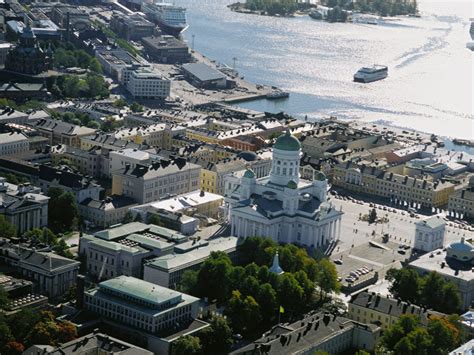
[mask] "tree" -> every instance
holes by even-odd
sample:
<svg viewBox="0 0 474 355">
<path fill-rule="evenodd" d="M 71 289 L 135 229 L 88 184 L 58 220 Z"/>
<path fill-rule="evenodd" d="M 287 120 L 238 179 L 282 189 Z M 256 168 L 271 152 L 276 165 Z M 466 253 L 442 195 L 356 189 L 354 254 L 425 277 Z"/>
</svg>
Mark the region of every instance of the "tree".
<svg viewBox="0 0 474 355">
<path fill-rule="evenodd" d="M 129 211 L 127 211 L 122 221 L 123 224 L 129 223 L 133 222 L 133 214 Z"/>
<path fill-rule="evenodd" d="M 338 279 L 337 271 L 335 265 L 326 258 L 322 258 L 318 263 L 319 271 L 317 275 L 316 283 L 320 289 L 320 296 L 323 297 L 324 293 L 339 292 L 340 288 L 340 285 L 337 279 Z"/>
<path fill-rule="evenodd" d="M 126 106 L 127 104 L 127 103 L 124 99 L 120 98 L 118 99 L 117 99 L 113 102 L 113 106 L 117 107 L 118 108 L 122 108 Z"/>
<path fill-rule="evenodd" d="M 133 102 L 130 106 L 130 108 L 132 111 L 133 112 L 143 112 L 143 106 L 135 102 Z"/>
<path fill-rule="evenodd" d="M 9 302 L 8 294 L 5 290 L 3 286 L 0 285 L 0 310 L 5 308 Z"/>
<path fill-rule="evenodd" d="M 232 294 L 225 312 L 230 318 L 233 329 L 247 334 L 252 333 L 256 329 L 257 329 L 261 321 L 261 317 L 260 306 L 252 296 L 246 296 L 245 299 L 239 291 L 235 290 Z"/>
<path fill-rule="evenodd" d="M 15 341 L 11 341 L 6 344 L 2 353 L 2 354 L 7 355 L 19 355 L 23 353 L 25 349 L 24 345 L 21 343 Z"/>
<path fill-rule="evenodd" d="M 271 323 L 276 318 L 278 314 L 279 306 L 277 298 L 277 294 L 275 290 L 268 282 L 264 284 L 260 285 L 258 293 L 256 296 L 256 299 L 260 306 L 262 315 L 263 321 L 267 323 Z"/>
<path fill-rule="evenodd" d="M 48 209 L 48 218 L 51 229 L 56 232 L 63 232 L 72 228 L 77 221 L 79 214 L 75 196 L 69 192 L 64 192 L 61 188 L 51 187 L 48 191 L 48 195 L 50 198 Z"/>
<path fill-rule="evenodd" d="M 95 74 L 91 74 L 93 73 L 87 75 L 86 79 L 86 83 L 88 88 L 88 95 L 91 97 L 95 98 L 97 97 L 104 98 L 109 96 L 108 84 L 107 84 L 102 76 Z"/>
<path fill-rule="evenodd" d="M 227 254 L 220 252 L 212 252 L 210 257 L 203 264 L 198 274 L 199 295 L 206 296 L 211 300 L 215 299 L 220 303 L 227 301 L 230 290 L 230 277 L 232 269 L 232 264 Z"/>
<path fill-rule="evenodd" d="M 24 343 L 28 336 L 36 323 L 40 322 L 41 316 L 39 312 L 35 312 L 29 309 L 22 309 L 21 311 L 10 316 L 8 320 L 8 324 L 11 331 L 15 335 L 16 339 L 20 340 Z"/>
<path fill-rule="evenodd" d="M 0 315 L 0 352 L 2 352 L 3 344 L 6 344 L 11 341 L 14 341 L 14 338 L 8 325 L 3 314 L 1 312 Z"/>
<path fill-rule="evenodd" d="M 193 270 L 186 270 L 183 274 L 181 278 L 180 285 L 180 290 L 185 293 L 190 294 L 195 294 L 198 282 L 198 272 Z"/>
<path fill-rule="evenodd" d="M 278 290 L 278 298 L 280 303 L 284 308 L 286 310 L 290 312 L 295 312 L 303 306 L 304 302 L 304 291 L 295 278 L 292 273 L 285 273 L 280 277 L 281 281 L 280 286 Z"/>
<path fill-rule="evenodd" d="M 153 224 L 159 226 L 163 226 L 163 222 L 161 220 L 160 216 L 156 214 L 151 214 L 148 218 L 148 222 L 149 224 Z"/>
<path fill-rule="evenodd" d="M 220 316 L 214 316 L 209 323 L 211 323 L 209 327 L 204 329 L 201 336 L 201 339 L 203 347 L 203 354 L 213 354 L 217 355 L 222 354 L 227 354 L 229 351 L 233 343 L 232 334 L 232 330 L 227 321 L 224 317 Z"/>
<path fill-rule="evenodd" d="M 368 218 L 368 220 L 369 224 L 370 224 L 374 223 L 377 219 L 377 213 L 375 208 L 373 208 L 370 212 Z"/>
<path fill-rule="evenodd" d="M 196 355 L 200 353 L 202 348 L 199 338 L 192 336 L 188 335 L 186 336 L 182 336 L 172 343 L 171 352 L 172 355 Z"/>
<path fill-rule="evenodd" d="M 4 215 L 0 215 L 0 237 L 7 238 L 5 239 L 10 239 L 15 238 L 17 233 L 16 228 L 16 227 L 9 222 L 5 217 Z"/>
<path fill-rule="evenodd" d="M 389 289 L 393 296 L 398 297 L 406 301 L 413 303 L 418 303 L 419 297 L 419 292 L 421 281 L 418 274 L 414 269 L 404 268 L 399 270 L 393 269 L 388 270 L 386 274 L 386 279 L 392 282 Z"/>
<path fill-rule="evenodd" d="M 439 309 L 444 311 L 446 313 L 451 314 L 459 312 L 461 308 L 462 303 L 458 287 L 451 281 L 446 281 L 443 287 L 443 303 L 441 304 Z"/>
</svg>

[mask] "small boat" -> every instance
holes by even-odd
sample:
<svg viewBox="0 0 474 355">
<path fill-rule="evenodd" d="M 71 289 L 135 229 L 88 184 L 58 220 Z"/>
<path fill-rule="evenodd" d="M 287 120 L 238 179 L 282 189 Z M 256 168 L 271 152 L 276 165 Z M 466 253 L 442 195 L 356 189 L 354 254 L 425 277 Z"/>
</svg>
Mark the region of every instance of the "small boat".
<svg viewBox="0 0 474 355">
<path fill-rule="evenodd" d="M 358 70 L 354 76 L 354 81 L 357 82 L 367 83 L 384 79 L 388 76 L 388 67 L 381 65 L 375 65 L 372 67 L 364 67 Z"/>
<path fill-rule="evenodd" d="M 269 92 L 266 96 L 267 99 L 278 99 L 285 98 L 289 97 L 289 93 L 284 91 L 279 90 L 275 90 L 270 93 Z"/>
<path fill-rule="evenodd" d="M 453 139 L 452 142 L 456 145 L 461 145 L 470 147 L 474 147 L 474 140 L 462 139 Z"/>
</svg>

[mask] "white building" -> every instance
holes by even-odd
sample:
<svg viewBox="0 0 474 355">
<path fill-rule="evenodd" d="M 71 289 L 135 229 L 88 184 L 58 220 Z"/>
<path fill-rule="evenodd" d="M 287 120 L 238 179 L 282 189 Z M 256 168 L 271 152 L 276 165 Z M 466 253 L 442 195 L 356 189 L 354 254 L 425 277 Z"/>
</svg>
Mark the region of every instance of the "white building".
<svg viewBox="0 0 474 355">
<path fill-rule="evenodd" d="M 187 162 L 184 158 L 178 158 L 168 161 L 163 160 L 149 165 L 137 164 L 134 169 L 127 165 L 123 170 L 113 173 L 112 186 L 112 194 L 127 196 L 134 199 L 141 204 L 152 202 L 174 195 L 186 193 L 200 188 L 200 174 L 201 166 Z"/>
<path fill-rule="evenodd" d="M 429 252 L 434 250 L 443 248 L 445 236 L 445 223 L 442 217 L 438 216 L 434 216 L 415 223 L 415 241 L 414 248 L 422 251 Z"/>
<path fill-rule="evenodd" d="M 47 296 L 52 299 L 57 299 L 63 296 L 71 287 L 75 285 L 77 275 L 79 270 L 80 262 L 63 257 L 51 252 L 38 252 L 31 249 L 23 248 L 0 239 L 0 262 L 13 266 L 17 269 L 22 278 L 33 281 L 34 287 L 33 291 Z"/>
<path fill-rule="evenodd" d="M 191 334 L 207 326 L 207 324 L 196 320 L 198 313 L 199 299 L 183 293 L 166 288 L 135 278 L 127 276 L 122 276 L 99 283 L 97 288 L 84 292 L 84 305 L 86 310 L 93 312 L 102 316 L 106 322 L 118 327 L 128 330 L 130 334 L 143 336 L 147 341 L 147 348 L 157 354 L 168 354 L 170 342 L 181 335 Z M 172 336 L 177 332 L 178 336 Z"/>
<path fill-rule="evenodd" d="M 228 215 L 232 230 L 231 234 L 238 237 L 259 236 L 271 238 L 275 241 L 282 243 L 294 243 L 307 246 L 321 247 L 337 239 L 339 235 L 342 212 L 335 209 L 331 204 L 326 201 L 327 189 L 327 179 L 321 172 L 314 181 L 300 180 L 299 169 L 301 149 L 299 141 L 287 131 L 277 139 L 273 149 L 272 169 L 269 177 L 257 178 L 252 170 L 247 170 L 237 186 L 226 184 L 226 201 L 228 205 Z"/>
<path fill-rule="evenodd" d="M 150 161 L 150 155 L 148 152 L 136 149 L 129 148 L 125 149 L 116 151 L 111 151 L 109 154 L 109 177 L 112 177 L 112 173 L 122 170 L 126 167 L 126 164 L 129 164 L 130 168 L 134 169 L 137 164 L 148 164 Z"/>
<path fill-rule="evenodd" d="M 5 216 L 7 220 L 16 227 L 18 233 L 21 234 L 31 229 L 45 227 L 48 225 L 48 209 L 49 197 L 40 193 L 42 190 L 36 187 L 21 185 L 17 185 L 6 183 L 6 178 L 0 177 L 0 214 Z"/>
<path fill-rule="evenodd" d="M 11 155 L 29 151 L 29 142 L 27 138 L 24 134 L 20 133 L 15 133 L 6 133 L 0 134 L 0 156 L 5 155 Z"/>
<path fill-rule="evenodd" d="M 171 81 L 165 78 L 159 73 L 145 69 L 142 69 L 131 72 L 126 86 L 131 95 L 136 99 L 163 99 L 170 96 Z"/>
<path fill-rule="evenodd" d="M 237 249 L 239 242 L 239 238 L 233 237 L 223 237 L 218 239 L 198 241 L 200 242 L 191 241 L 179 244 L 175 246 L 175 252 L 148 261 L 144 266 L 143 280 L 165 287 L 175 288 L 179 285 L 183 273 L 187 270 L 197 270 L 205 260 L 209 258 L 212 252 L 225 252 L 232 259 L 237 256 Z"/>
<path fill-rule="evenodd" d="M 446 280 L 451 281 L 457 285 L 462 302 L 461 305 L 462 310 L 466 310 L 470 308 L 474 301 L 474 273 L 471 271 L 474 264 L 474 246 L 468 241 L 463 238 L 459 242 L 451 243 L 444 249 L 439 249 L 431 253 L 424 254 L 417 259 L 409 263 L 410 267 L 416 270 L 419 274 L 424 275 L 430 272 L 436 272 Z"/>
</svg>

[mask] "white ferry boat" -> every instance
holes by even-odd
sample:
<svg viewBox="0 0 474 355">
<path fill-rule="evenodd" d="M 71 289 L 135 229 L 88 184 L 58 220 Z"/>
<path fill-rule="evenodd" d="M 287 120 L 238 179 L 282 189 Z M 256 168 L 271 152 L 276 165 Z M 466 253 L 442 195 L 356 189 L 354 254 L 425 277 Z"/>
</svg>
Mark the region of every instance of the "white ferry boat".
<svg viewBox="0 0 474 355">
<path fill-rule="evenodd" d="M 379 65 L 375 65 L 372 67 L 364 67 L 358 70 L 357 72 L 354 76 L 354 81 L 357 82 L 367 83 L 384 79 L 388 76 L 388 68 L 387 66 Z"/>
<path fill-rule="evenodd" d="M 159 2 L 150 3 L 144 2 L 142 5 L 142 11 L 147 15 L 149 19 L 158 24 L 161 29 L 169 34 L 177 37 L 184 31 L 188 28 L 186 17 L 186 9 L 169 3 Z"/>
</svg>

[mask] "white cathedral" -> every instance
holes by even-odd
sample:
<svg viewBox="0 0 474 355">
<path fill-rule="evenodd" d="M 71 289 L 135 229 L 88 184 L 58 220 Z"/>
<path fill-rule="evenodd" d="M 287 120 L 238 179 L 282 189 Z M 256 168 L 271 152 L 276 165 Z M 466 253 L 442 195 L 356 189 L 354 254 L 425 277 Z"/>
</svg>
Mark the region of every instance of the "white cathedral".
<svg viewBox="0 0 474 355">
<path fill-rule="evenodd" d="M 318 173 L 312 181 L 300 179 L 299 169 L 301 152 L 300 142 L 288 131 L 278 138 L 273 148 L 272 168 L 269 176 L 257 179 L 253 171 L 249 169 L 240 177 L 233 175 L 227 176 L 225 185 L 226 189 L 225 194 L 227 217 L 231 226 L 231 235 L 239 237 L 258 236 L 270 238 L 279 243 L 292 243 L 315 248 L 324 246 L 338 239 L 340 234 L 342 212 L 335 209 L 327 199 L 327 179 L 323 173 Z"/>
</svg>

